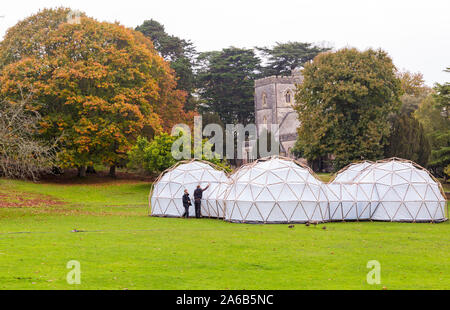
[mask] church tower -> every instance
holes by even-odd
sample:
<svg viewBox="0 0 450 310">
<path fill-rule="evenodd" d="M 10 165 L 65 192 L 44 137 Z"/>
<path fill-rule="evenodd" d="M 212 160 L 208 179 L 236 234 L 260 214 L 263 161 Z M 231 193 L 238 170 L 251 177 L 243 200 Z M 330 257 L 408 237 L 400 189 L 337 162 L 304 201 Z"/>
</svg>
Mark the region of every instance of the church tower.
<svg viewBox="0 0 450 310">
<path fill-rule="evenodd" d="M 256 80 L 255 83 L 255 95 L 254 99 L 255 107 L 255 120 L 259 136 L 263 128 L 270 128 L 271 124 L 279 124 L 279 138 L 281 146 L 280 155 L 292 157 L 291 150 L 295 143 L 297 138 L 297 129 L 299 125 L 296 112 L 293 108 L 296 84 L 302 83 L 302 77 L 299 69 L 294 69 L 291 76 L 272 76 Z"/>
</svg>

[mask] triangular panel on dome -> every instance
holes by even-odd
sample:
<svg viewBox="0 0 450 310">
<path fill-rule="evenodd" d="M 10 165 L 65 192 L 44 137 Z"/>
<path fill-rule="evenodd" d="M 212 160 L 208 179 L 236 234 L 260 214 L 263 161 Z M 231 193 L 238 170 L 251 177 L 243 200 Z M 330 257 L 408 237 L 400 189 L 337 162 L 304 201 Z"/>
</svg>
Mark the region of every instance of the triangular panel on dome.
<svg viewBox="0 0 450 310">
<path fill-rule="evenodd" d="M 255 204 L 258 209 L 259 212 L 265 221 L 267 221 L 269 215 L 272 209 L 275 205 L 275 203 L 273 202 L 263 202 L 259 201 L 261 202 L 256 202 Z"/>
<path fill-rule="evenodd" d="M 310 212 L 309 215 L 310 219 L 313 221 L 321 222 L 326 220 L 325 215 L 323 211 L 324 211 L 317 202 L 315 205 L 309 205 L 308 201 L 302 204 L 305 208 L 308 207 L 307 213 L 308 211 Z"/>
<path fill-rule="evenodd" d="M 161 182 L 156 185 L 155 185 L 153 190 L 156 195 L 163 197 L 171 197 L 171 192 L 170 188 L 169 183 L 165 182 Z"/>
<path fill-rule="evenodd" d="M 284 171 L 287 169 L 285 168 L 281 169 L 280 169 L 269 171 L 268 174 L 268 184 L 280 183 L 284 183 L 284 179 L 282 177 L 279 173 L 279 172 Z"/>
<path fill-rule="evenodd" d="M 303 184 L 283 184 L 283 188 L 281 193 L 278 199 L 280 201 L 297 201 L 302 200 L 302 196 L 304 188 L 307 185 Z"/>
<path fill-rule="evenodd" d="M 378 203 L 372 214 L 371 219 L 376 220 L 390 221 L 391 219 L 384 206 L 382 203 Z"/>
<path fill-rule="evenodd" d="M 407 184 L 402 184 L 396 185 L 392 187 L 393 189 L 396 193 L 400 199 L 400 200 L 404 200 L 407 199 L 407 193 L 412 186 L 410 184 L 406 183 Z"/>
<path fill-rule="evenodd" d="M 267 172 L 257 172 L 259 173 L 254 176 L 256 177 L 253 177 L 253 172 L 252 174 L 252 178 L 251 183 L 254 184 L 266 185 L 267 183 L 267 176 L 268 178 Z"/>
<path fill-rule="evenodd" d="M 358 219 L 361 220 L 367 220 L 371 218 L 372 214 L 372 209 L 375 209 L 377 203 L 369 202 L 357 202 L 356 204 L 358 215 Z"/>
<path fill-rule="evenodd" d="M 342 203 L 342 207 L 343 219 L 350 220 L 355 220 L 359 219 L 359 216 L 356 203 Z"/>
<path fill-rule="evenodd" d="M 254 222 L 264 222 L 264 220 L 259 211 L 256 205 L 252 203 L 251 207 L 249 208 L 247 213 L 244 218 L 245 221 Z"/>
<path fill-rule="evenodd" d="M 341 202 L 330 202 L 329 206 L 330 216 L 330 220 L 343 220 L 344 218 L 342 206 L 343 203 Z"/>
<path fill-rule="evenodd" d="M 230 209 L 227 202 L 227 213 L 228 213 L 229 210 L 229 214 L 227 214 L 227 217 L 228 218 L 232 220 L 243 220 L 244 216 L 243 218 L 241 211 L 240 213 L 240 207 L 239 209 L 238 203 L 235 202 L 231 204 L 231 208 Z"/>
<path fill-rule="evenodd" d="M 274 196 L 271 193 L 267 187 L 264 187 L 260 193 L 259 193 L 257 197 L 255 197 L 255 201 L 266 201 L 271 202 L 276 200 Z"/>
<path fill-rule="evenodd" d="M 356 185 L 352 184 L 343 184 L 341 188 L 341 201 L 355 201 L 356 199 L 356 189 L 357 191 Z"/>
<path fill-rule="evenodd" d="M 427 203 L 421 202 L 419 208 L 416 213 L 415 216 L 415 220 L 418 221 L 424 221 L 428 220 L 432 218 L 432 214 L 428 211 L 426 204 Z"/>
<path fill-rule="evenodd" d="M 290 170 L 289 168 L 282 168 L 284 169 L 279 169 L 275 171 L 272 171 L 272 173 L 277 175 L 279 179 L 283 181 L 284 183 L 287 179 L 287 176 Z"/>
<path fill-rule="evenodd" d="M 433 186 L 427 186 L 427 189 L 424 196 L 424 200 L 427 201 L 439 201 L 439 199 L 432 187 Z"/>
<path fill-rule="evenodd" d="M 412 216 L 413 220 L 416 220 L 417 216 L 417 215 L 420 211 L 421 205 L 422 207 L 422 202 L 418 201 L 412 201 L 410 202 L 406 202 L 405 205 Z"/>
<path fill-rule="evenodd" d="M 275 203 L 267 219 L 267 221 L 274 222 L 286 222 L 289 220 L 288 217 L 283 211 L 280 207 L 278 203 Z"/>
<path fill-rule="evenodd" d="M 253 204 L 253 202 L 249 201 L 240 201 L 235 203 L 235 208 L 234 210 L 235 214 L 235 218 L 237 218 L 237 217 L 241 220 L 245 220 L 245 218 Z"/>
<path fill-rule="evenodd" d="M 160 206 L 160 202 L 158 200 L 154 199 L 153 201 L 152 199 L 152 208 L 151 210 L 152 214 L 162 214 L 163 212 L 161 207 Z"/>
<path fill-rule="evenodd" d="M 286 215 L 287 219 L 288 222 L 292 222 L 292 216 L 295 210 L 299 204 L 299 202 L 295 201 L 287 201 L 283 202 L 278 202 L 278 204 L 283 211 L 284 214 Z"/>
<path fill-rule="evenodd" d="M 214 172 L 216 171 L 211 171 L 205 170 L 202 176 L 201 181 L 204 182 L 217 182 L 221 181 L 220 179 L 220 175 Z"/>
<path fill-rule="evenodd" d="M 306 201 L 316 201 L 318 200 L 319 192 L 319 187 L 318 189 L 315 185 L 309 184 L 308 183 L 305 187 L 301 197 L 301 200 Z"/>
<path fill-rule="evenodd" d="M 307 214 L 301 202 L 299 202 L 296 207 L 291 216 L 290 219 L 291 222 L 306 222 L 310 221 L 310 219 Z"/>
<path fill-rule="evenodd" d="M 285 187 L 287 187 L 287 185 L 283 183 L 278 183 L 276 184 L 271 184 L 267 186 L 267 188 L 275 199 L 277 201 L 281 199 L 284 200 L 286 194 L 285 190 L 286 191 Z M 280 198 L 281 192 L 283 197 L 281 197 Z M 289 188 L 288 190 L 290 191 Z"/>
<path fill-rule="evenodd" d="M 428 186 L 427 184 L 410 184 L 404 200 L 406 201 L 417 202 L 415 201 L 420 202 L 424 200 L 426 190 Z"/>
<path fill-rule="evenodd" d="M 441 203 L 440 202 L 434 201 L 432 202 L 429 201 L 425 202 L 425 205 L 430 214 L 431 214 L 432 220 L 439 220 L 443 218 L 444 218 L 443 208 L 442 210 L 441 205 Z"/>
<path fill-rule="evenodd" d="M 380 204 L 380 206 L 382 206 L 387 214 L 387 218 L 384 220 L 393 220 L 395 214 L 400 206 L 401 202 L 395 201 L 381 201 Z"/>
<path fill-rule="evenodd" d="M 201 182 L 204 172 L 204 170 L 196 169 L 197 170 L 192 170 L 188 171 L 185 175 L 185 182 Z"/>
<path fill-rule="evenodd" d="M 401 203 L 398 207 L 398 208 L 396 212 L 393 217 L 393 220 L 396 221 L 414 221 L 414 215 L 411 214 L 410 210 L 406 207 L 404 203 Z"/>
</svg>

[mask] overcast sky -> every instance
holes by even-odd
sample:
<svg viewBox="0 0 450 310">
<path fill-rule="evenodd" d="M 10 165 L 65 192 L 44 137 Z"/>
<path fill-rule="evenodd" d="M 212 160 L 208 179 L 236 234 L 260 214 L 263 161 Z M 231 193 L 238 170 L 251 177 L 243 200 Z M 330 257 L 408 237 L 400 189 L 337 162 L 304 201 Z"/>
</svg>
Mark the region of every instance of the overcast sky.
<svg viewBox="0 0 450 310">
<path fill-rule="evenodd" d="M 388 52 L 398 68 L 423 73 L 426 83 L 431 86 L 436 82 L 450 81 L 450 74 L 442 71 L 450 65 L 450 0 L 379 0 L 375 1 L 353 0 L 230 0 L 148 0 L 144 1 L 130 0 L 65 0 L 36 0 L 32 1 L 16 0 L 2 0 L 0 12 L 0 38 L 6 30 L 20 20 L 29 16 L 41 9 L 62 6 L 80 10 L 101 21 L 118 21 L 128 27 L 135 27 L 147 19 L 153 18 L 165 25 L 167 32 L 192 41 L 199 51 L 218 50 L 232 45 L 238 47 L 270 46 L 275 42 L 297 41 L 312 42 L 326 42 L 335 48 L 350 46 L 362 49 L 371 48 L 382 48 Z"/>
</svg>

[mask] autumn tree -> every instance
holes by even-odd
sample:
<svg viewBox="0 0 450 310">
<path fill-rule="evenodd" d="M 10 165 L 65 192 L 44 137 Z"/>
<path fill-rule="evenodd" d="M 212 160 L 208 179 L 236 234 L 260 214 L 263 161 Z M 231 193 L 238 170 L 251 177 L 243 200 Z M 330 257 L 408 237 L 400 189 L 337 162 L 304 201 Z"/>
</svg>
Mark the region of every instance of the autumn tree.
<svg viewBox="0 0 450 310">
<path fill-rule="evenodd" d="M 42 115 L 40 130 L 42 137 L 50 139 L 63 134 L 58 157 L 62 166 L 78 168 L 82 176 L 86 167 L 98 163 L 111 166 L 110 173 L 114 175 L 116 166 L 124 164 L 129 150 L 139 135 L 151 136 L 163 130 L 169 130 L 175 124 L 181 121 L 185 121 L 188 116 L 183 110 L 184 92 L 176 89 L 176 82 L 171 67 L 156 52 L 151 41 L 140 33 L 117 24 L 97 21 L 82 15 L 79 24 L 72 24 L 59 20 L 43 22 L 46 18 L 51 19 L 54 15 L 51 10 L 42 12 L 25 20 L 8 30 L 5 40 L 12 43 L 23 28 L 26 33 L 33 27 L 38 27 L 35 33 L 40 34 L 40 25 L 52 25 L 52 30 L 33 38 L 35 49 L 25 50 L 22 55 L 9 48 L 12 44 L 1 44 L 2 55 L 15 55 L 14 62 L 9 63 L 9 58 L 3 60 L 4 65 L 0 78 L 0 95 L 14 101 L 18 99 L 19 88 L 32 94 L 35 109 Z M 62 16 L 66 12 L 58 10 L 56 16 Z M 42 21 L 36 25 L 35 20 Z"/>
<path fill-rule="evenodd" d="M 373 50 L 359 51 L 353 48 L 346 48 L 335 52 L 322 53 L 315 57 L 313 62 L 305 64 L 303 71 L 304 81 L 298 86 L 296 97 L 298 117 L 301 124 L 298 131 L 299 135 L 299 153 L 310 161 L 329 155 L 334 155 L 334 168 L 338 169 L 355 160 L 368 159 L 374 160 L 383 156 L 383 148 L 390 130 L 388 119 L 390 114 L 397 111 L 401 105 L 400 98 L 402 92 L 399 80 L 396 76 L 396 69 L 390 57 L 383 50 Z"/>
<path fill-rule="evenodd" d="M 49 50 L 44 42 L 45 39 L 52 35 L 58 28 L 60 24 L 67 22 L 68 15 L 72 10 L 62 7 L 54 9 L 44 9 L 33 15 L 19 22 L 14 26 L 8 29 L 6 34 L 0 44 L 0 68 L 20 60 L 27 57 L 34 57 L 38 59 L 42 59 L 48 56 Z M 86 16 L 81 11 L 79 16 Z"/>
<path fill-rule="evenodd" d="M 431 93 L 432 89 L 426 85 L 423 76 L 420 72 L 412 73 L 408 71 L 400 72 L 397 75 L 401 82 L 401 87 L 403 91 L 403 95 L 401 97 L 402 104 L 401 108 L 399 112 L 404 113 L 410 114 L 417 110 L 421 102 Z"/>
</svg>

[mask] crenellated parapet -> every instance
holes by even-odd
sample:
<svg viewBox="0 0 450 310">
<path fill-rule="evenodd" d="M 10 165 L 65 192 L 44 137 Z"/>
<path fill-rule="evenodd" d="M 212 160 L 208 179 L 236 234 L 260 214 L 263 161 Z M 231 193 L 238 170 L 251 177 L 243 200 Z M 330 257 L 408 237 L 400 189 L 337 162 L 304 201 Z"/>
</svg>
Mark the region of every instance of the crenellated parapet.
<svg viewBox="0 0 450 310">
<path fill-rule="evenodd" d="M 303 79 L 304 78 L 300 75 L 292 76 L 277 76 L 273 75 L 275 76 L 271 76 L 255 80 L 255 87 L 259 87 L 272 84 L 298 84 L 302 83 Z"/>
</svg>

